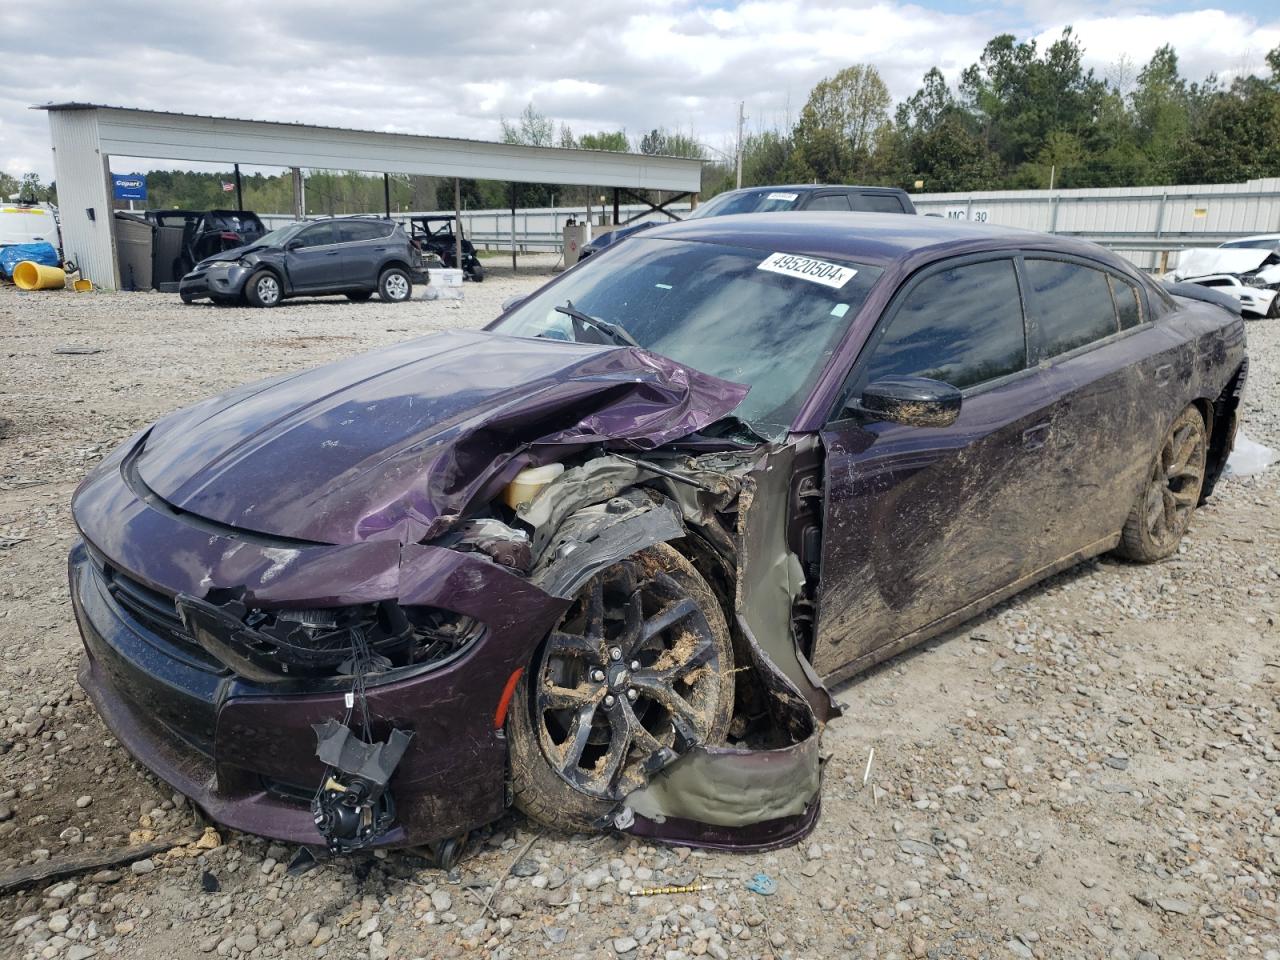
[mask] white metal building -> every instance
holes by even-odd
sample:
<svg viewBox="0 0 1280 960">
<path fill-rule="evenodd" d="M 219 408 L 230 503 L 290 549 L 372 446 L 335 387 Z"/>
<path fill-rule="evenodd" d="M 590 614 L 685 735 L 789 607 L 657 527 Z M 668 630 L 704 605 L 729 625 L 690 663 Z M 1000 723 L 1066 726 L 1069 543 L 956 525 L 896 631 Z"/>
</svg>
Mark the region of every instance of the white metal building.
<svg viewBox="0 0 1280 960">
<path fill-rule="evenodd" d="M 1059 190 L 987 191 L 913 195 L 913 201 L 921 213 L 1080 237 L 1117 250 L 1143 269 L 1158 269 L 1168 253 L 1191 247 L 1208 247 L 1244 235 L 1280 232 L 1280 177 L 1230 184 L 1096 188 Z"/>
<path fill-rule="evenodd" d="M 702 161 L 679 158 L 604 151 L 534 147 L 450 138 L 170 113 L 83 103 L 36 106 L 49 114 L 65 258 L 77 263 L 83 275 L 102 288 L 115 289 L 119 282 L 114 236 L 109 162 L 111 156 L 250 164 L 291 168 L 330 169 L 696 193 L 700 187 Z"/>
</svg>

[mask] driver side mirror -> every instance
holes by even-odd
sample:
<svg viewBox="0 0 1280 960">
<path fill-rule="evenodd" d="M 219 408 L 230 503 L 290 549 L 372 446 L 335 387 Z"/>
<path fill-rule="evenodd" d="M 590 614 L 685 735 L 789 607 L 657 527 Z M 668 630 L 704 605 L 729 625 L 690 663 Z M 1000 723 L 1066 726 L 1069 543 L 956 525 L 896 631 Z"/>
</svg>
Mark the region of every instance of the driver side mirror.
<svg viewBox="0 0 1280 960">
<path fill-rule="evenodd" d="M 528 297 L 524 295 L 517 295 L 504 300 L 501 305 L 501 309 L 504 314 L 516 308 Z"/>
<path fill-rule="evenodd" d="M 300 239 L 290 239 L 285 246 L 285 250 L 289 252 L 302 248 L 304 245 Z"/>
<path fill-rule="evenodd" d="M 943 427 L 951 425 L 958 418 L 961 408 L 962 395 L 959 389 L 941 381 L 918 377 L 885 377 L 868 384 L 859 398 L 849 403 L 849 409 L 878 420 L 919 427 Z"/>
</svg>

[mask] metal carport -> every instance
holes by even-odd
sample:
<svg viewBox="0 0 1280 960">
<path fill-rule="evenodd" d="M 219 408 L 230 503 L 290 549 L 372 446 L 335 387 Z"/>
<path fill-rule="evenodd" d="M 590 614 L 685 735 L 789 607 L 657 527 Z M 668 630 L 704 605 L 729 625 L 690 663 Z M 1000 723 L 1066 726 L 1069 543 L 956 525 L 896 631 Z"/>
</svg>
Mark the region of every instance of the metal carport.
<svg viewBox="0 0 1280 960">
<path fill-rule="evenodd" d="M 184 114 L 84 103 L 36 105 L 49 114 L 65 258 L 76 262 L 84 275 L 102 288 L 115 289 L 119 283 L 113 226 L 109 158 L 114 155 L 139 158 L 221 162 L 283 167 L 345 170 L 696 193 L 700 189 L 701 160 L 603 151 L 524 146 L 462 139 Z"/>
</svg>

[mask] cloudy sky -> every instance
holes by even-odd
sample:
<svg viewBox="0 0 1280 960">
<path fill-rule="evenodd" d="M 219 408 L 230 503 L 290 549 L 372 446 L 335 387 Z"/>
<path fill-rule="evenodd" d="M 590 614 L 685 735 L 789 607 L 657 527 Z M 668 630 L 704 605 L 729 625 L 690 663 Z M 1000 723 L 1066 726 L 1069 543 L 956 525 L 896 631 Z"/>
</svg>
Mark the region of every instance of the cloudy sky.
<svg viewBox="0 0 1280 960">
<path fill-rule="evenodd" d="M 75 100 L 176 111 L 477 138 L 497 138 L 502 116 L 515 117 L 527 102 L 580 133 L 624 127 L 631 135 L 659 125 L 681 129 L 713 147 L 728 147 L 738 100 L 745 100 L 750 127 L 779 125 L 798 112 L 814 82 L 855 61 L 877 65 L 896 99 L 909 95 L 935 63 L 953 80 L 997 32 L 1052 39 L 1069 23 L 1083 39 L 1090 65 L 1106 74 L 1124 57 L 1135 71 L 1161 43 L 1173 43 L 1188 77 L 1264 70 L 1265 53 L 1280 43 L 1280 4 L 1270 0 L 1233 0 L 1229 10 L 1186 0 L 1087 2 L 1048 0 L 857 2 L 610 0 L 539 5 L 527 0 L 438 5 L 407 0 L 220 2 L 186 15 L 170 0 L 46 1 L 4 4 L 0 20 L 0 168 L 16 175 L 34 169 L 46 180 L 53 176 L 46 117 L 30 105 Z"/>
</svg>

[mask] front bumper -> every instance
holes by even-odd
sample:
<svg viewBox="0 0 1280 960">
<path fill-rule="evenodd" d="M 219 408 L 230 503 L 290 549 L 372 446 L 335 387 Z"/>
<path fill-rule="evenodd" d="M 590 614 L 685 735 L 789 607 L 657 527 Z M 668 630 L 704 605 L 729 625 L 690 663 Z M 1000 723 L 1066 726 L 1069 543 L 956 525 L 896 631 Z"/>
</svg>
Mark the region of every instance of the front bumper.
<svg viewBox="0 0 1280 960">
<path fill-rule="evenodd" d="M 373 593 L 399 593 L 405 601 L 438 606 L 481 619 L 486 630 L 464 655 L 435 668 L 410 669 L 368 689 L 376 739 L 395 728 L 415 731 L 413 740 L 391 781 L 398 825 L 378 842 L 384 846 L 415 845 L 458 834 L 491 821 L 505 810 L 506 740 L 494 714 L 507 682 L 562 611 L 564 605 L 488 561 L 449 550 L 389 542 L 299 548 L 281 570 L 281 549 L 232 535 L 222 536 L 134 495 L 117 464 L 107 463 L 88 479 L 76 497 L 76 519 L 93 546 L 79 542 L 68 557 L 71 594 L 86 653 L 78 678 L 111 731 L 139 761 L 225 826 L 290 842 L 321 844 L 308 806 L 323 774 L 311 725 L 345 717 L 344 691 L 329 681 L 290 681 L 263 686 L 240 677 L 175 630 L 167 604 L 176 592 L 204 593 L 217 586 L 243 585 L 263 604 L 360 602 Z"/>
<path fill-rule="evenodd" d="M 1265 288 L 1261 288 L 1245 285 L 1229 291 L 1240 300 L 1243 311 L 1264 316 L 1270 311 L 1273 301 L 1278 294 L 1276 290 Z"/>
<path fill-rule="evenodd" d="M 252 272 L 252 268 L 237 263 L 227 266 L 197 267 L 183 277 L 179 284 L 179 293 L 189 299 L 213 297 L 239 298 L 242 294 L 246 280 Z"/>
</svg>

